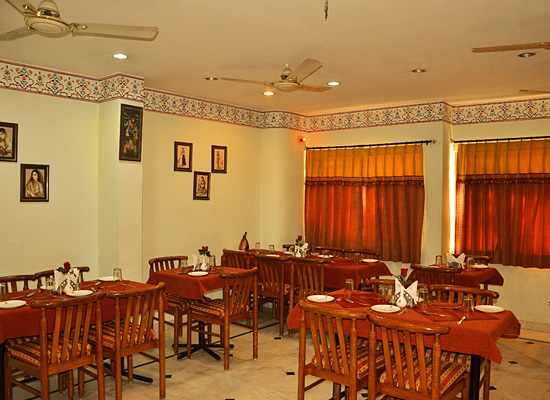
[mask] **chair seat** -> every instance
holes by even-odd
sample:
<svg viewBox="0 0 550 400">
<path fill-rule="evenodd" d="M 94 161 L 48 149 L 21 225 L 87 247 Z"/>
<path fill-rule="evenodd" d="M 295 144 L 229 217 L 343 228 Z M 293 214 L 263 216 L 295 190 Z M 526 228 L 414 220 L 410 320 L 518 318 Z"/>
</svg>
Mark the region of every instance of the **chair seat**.
<svg viewBox="0 0 550 400">
<path fill-rule="evenodd" d="M 467 370 L 470 371 L 471 360 L 471 356 L 469 355 L 458 353 L 443 351 L 441 353 L 441 360 L 447 362 L 454 363 L 458 363 L 466 366 Z M 426 349 L 426 357 L 431 358 L 432 349 Z"/>
<path fill-rule="evenodd" d="M 442 360 L 440 368 L 440 393 L 444 392 L 454 384 L 467 370 L 466 365 L 458 362 L 449 362 Z M 426 364 L 428 392 L 431 392 L 432 376 L 432 359 L 426 359 Z M 416 382 L 414 384 L 417 391 L 421 391 L 420 377 L 417 357 L 415 355 L 414 360 L 415 377 L 417 376 Z M 405 368 L 403 373 L 405 378 L 404 389 L 411 389 L 407 368 Z M 380 377 L 380 382 L 385 383 L 390 383 L 388 379 L 387 373 L 385 370 Z M 397 385 L 396 372 L 393 367 L 394 375 L 392 378 L 394 381 L 393 385 Z"/>
<path fill-rule="evenodd" d="M 108 348 L 114 349 L 115 341 L 115 325 L 114 320 L 106 323 L 102 324 L 102 331 L 103 345 Z M 90 334 L 89 339 L 91 343 L 95 344 L 97 341 L 96 336 L 96 332 L 95 328 L 90 329 Z M 154 329 L 149 329 L 147 340 L 155 340 L 155 333 Z M 136 329 L 136 335 L 132 341 L 130 341 L 130 337 L 128 336 L 130 343 L 134 344 L 138 344 L 138 335 L 139 329 Z M 122 320 L 120 325 L 122 326 L 124 322 Z"/>
<path fill-rule="evenodd" d="M 182 314 L 186 312 L 189 306 L 197 302 L 197 300 L 188 299 L 177 295 L 166 293 L 169 308 L 174 308 L 178 307 L 181 310 Z"/>
<path fill-rule="evenodd" d="M 15 358 L 39 368 L 41 364 L 40 359 L 41 356 L 39 336 L 35 336 L 28 338 L 32 340 L 25 341 L 17 340 L 11 342 L 7 340 L 5 350 L 11 358 Z M 66 361 L 70 359 L 70 354 L 73 348 L 72 339 L 68 344 L 66 353 L 62 356 L 62 345 L 58 345 L 57 354 L 62 361 Z M 51 341 L 48 341 L 48 363 L 50 363 L 52 351 L 52 345 Z M 86 350 L 86 355 L 90 355 L 92 351 L 92 345 L 87 343 Z M 80 357 L 82 344 L 78 343 L 78 348 L 77 357 Z"/>
<path fill-rule="evenodd" d="M 194 312 L 210 315 L 213 315 L 223 319 L 225 311 L 224 299 L 216 299 L 204 298 L 203 301 L 200 301 L 194 304 L 190 307 Z"/>
<path fill-rule="evenodd" d="M 39 341 L 39 336 L 37 335 L 38 336 L 33 336 L 23 337 L 8 339 L 5 341 L 6 346 L 14 346 L 18 345 L 32 341 Z"/>
<path fill-rule="evenodd" d="M 366 346 L 357 346 L 357 378 L 360 379 L 366 376 L 369 371 L 369 352 L 368 341 Z M 378 343 L 376 357 L 376 369 L 379 370 L 384 366 L 384 355 L 382 349 L 381 343 Z M 337 354 L 339 365 L 339 372 L 344 375 L 344 366 L 341 356 L 341 347 L 339 346 L 337 350 Z M 318 362 L 316 356 L 313 356 L 311 362 L 314 366 L 318 366 Z M 349 358 L 350 352 L 349 341 L 346 345 L 346 351 Z M 323 353 L 321 353 L 322 364 L 324 369 L 326 369 Z M 333 365 L 333 358 L 332 353 L 329 353 L 330 364 Z"/>
</svg>

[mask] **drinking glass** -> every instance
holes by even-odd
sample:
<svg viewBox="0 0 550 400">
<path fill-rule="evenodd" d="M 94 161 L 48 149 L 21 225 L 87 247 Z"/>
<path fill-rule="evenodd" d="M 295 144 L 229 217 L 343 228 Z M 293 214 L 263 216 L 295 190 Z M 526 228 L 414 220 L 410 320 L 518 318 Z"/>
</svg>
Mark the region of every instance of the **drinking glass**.
<svg viewBox="0 0 550 400">
<path fill-rule="evenodd" d="M 442 260 L 442 255 L 436 255 L 435 261 L 435 265 L 439 266 L 440 265 L 443 263 Z"/>
<path fill-rule="evenodd" d="M 384 286 L 381 286 L 379 289 L 379 294 L 381 299 L 381 303 L 384 304 L 386 304 L 388 300 L 388 288 Z"/>
<path fill-rule="evenodd" d="M 0 302 L 8 301 L 7 300 L 7 287 L 6 283 L 1 283 L 0 286 Z"/>
<path fill-rule="evenodd" d="M 113 281 L 121 281 L 122 279 L 122 272 L 121 268 L 114 268 L 113 271 Z"/>
<path fill-rule="evenodd" d="M 216 259 L 214 255 L 210 256 L 209 257 L 209 261 L 208 261 L 210 268 L 211 269 L 216 266 Z"/>
<path fill-rule="evenodd" d="M 55 290 L 55 282 L 53 277 L 49 277 L 45 279 L 45 289 L 48 293 L 52 294 Z"/>
<path fill-rule="evenodd" d="M 186 259 L 181 259 L 179 262 L 179 267 L 181 272 L 185 272 L 188 266 L 188 260 Z"/>
<path fill-rule="evenodd" d="M 474 300 L 472 295 L 465 295 L 463 298 L 463 316 L 466 320 L 470 319 L 474 311 Z"/>
<path fill-rule="evenodd" d="M 255 245 L 255 250 L 259 250 L 261 249 L 261 245 L 260 242 L 256 242 Z"/>
<path fill-rule="evenodd" d="M 354 253 L 353 256 L 354 262 L 357 263 L 361 263 L 362 257 L 363 256 L 359 253 Z"/>
<path fill-rule="evenodd" d="M 346 298 L 351 298 L 354 292 L 354 280 L 352 279 L 347 279 L 345 280 L 345 284 L 344 293 Z"/>
<path fill-rule="evenodd" d="M 418 306 L 423 309 L 425 309 L 427 308 L 429 299 L 428 298 L 428 289 L 426 288 L 422 288 L 418 289 Z"/>
<path fill-rule="evenodd" d="M 76 290 L 81 290 L 82 288 L 83 279 L 82 274 L 79 273 L 77 277 L 76 286 Z"/>
<path fill-rule="evenodd" d="M 274 254 L 275 250 L 275 246 L 272 244 L 270 244 L 269 247 L 269 252 L 270 254 Z"/>
</svg>

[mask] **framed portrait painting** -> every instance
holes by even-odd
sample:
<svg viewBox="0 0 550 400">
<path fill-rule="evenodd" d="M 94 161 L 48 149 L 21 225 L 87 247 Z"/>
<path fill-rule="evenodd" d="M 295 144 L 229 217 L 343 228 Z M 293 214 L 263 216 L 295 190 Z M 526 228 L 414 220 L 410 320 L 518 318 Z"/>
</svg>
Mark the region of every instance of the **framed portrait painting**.
<svg viewBox="0 0 550 400">
<path fill-rule="evenodd" d="M 20 202 L 49 202 L 49 165 L 27 164 L 21 164 Z"/>
<path fill-rule="evenodd" d="M 211 174 L 208 172 L 200 172 L 194 171 L 194 180 L 193 199 L 200 200 L 210 200 L 210 182 Z"/>
<path fill-rule="evenodd" d="M 227 173 L 227 146 L 218 146 L 212 145 L 211 168 L 211 173 Z"/>
<path fill-rule="evenodd" d="M 184 142 L 174 142 L 174 171 L 184 171 L 188 172 L 192 171 L 192 156 L 193 144 Z"/>
<path fill-rule="evenodd" d="M 14 123 L 0 122 L 0 161 L 17 161 L 17 149 L 18 129 L 18 125 Z"/>
<path fill-rule="evenodd" d="M 122 104 L 121 109 L 120 135 L 119 156 L 119 160 L 132 161 L 141 162 L 142 133 L 143 108 Z"/>
</svg>

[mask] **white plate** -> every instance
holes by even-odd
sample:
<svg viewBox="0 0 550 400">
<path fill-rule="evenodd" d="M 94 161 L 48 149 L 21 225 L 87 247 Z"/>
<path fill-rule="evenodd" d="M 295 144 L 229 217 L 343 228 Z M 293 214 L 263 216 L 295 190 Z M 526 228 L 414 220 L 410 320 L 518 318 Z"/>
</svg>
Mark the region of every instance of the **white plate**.
<svg viewBox="0 0 550 400">
<path fill-rule="evenodd" d="M 396 312 L 400 310 L 400 307 L 398 307 L 394 305 L 382 305 L 378 304 L 380 305 L 373 305 L 371 308 L 372 310 L 383 313 L 392 313 Z"/>
<path fill-rule="evenodd" d="M 204 271 L 192 271 L 188 273 L 189 276 L 193 276 L 197 277 L 204 276 L 208 275 L 208 272 Z"/>
<path fill-rule="evenodd" d="M 360 261 L 367 263 L 375 263 L 379 261 L 378 259 L 363 259 Z"/>
<path fill-rule="evenodd" d="M 99 280 L 105 282 L 110 282 L 114 280 L 113 277 L 114 276 L 103 276 L 105 277 L 100 277 Z"/>
<path fill-rule="evenodd" d="M 287 255 L 294 255 L 294 253 L 290 251 L 284 251 L 283 253 Z"/>
<path fill-rule="evenodd" d="M 333 301 L 335 299 L 331 296 L 325 295 L 311 295 L 306 298 L 310 301 L 320 303 L 325 303 Z"/>
<path fill-rule="evenodd" d="M 68 296 L 75 297 L 82 297 L 87 296 L 92 294 L 94 292 L 91 290 L 76 290 L 70 293 L 67 293 Z"/>
<path fill-rule="evenodd" d="M 20 307 L 27 304 L 26 303 L 24 300 L 9 300 L 7 301 L 0 302 L 0 308 L 3 309 L 10 309 Z"/>
<path fill-rule="evenodd" d="M 332 258 L 335 256 L 331 255 L 320 255 L 317 257 L 328 259 L 328 258 Z"/>
<path fill-rule="evenodd" d="M 475 309 L 481 312 L 490 313 L 499 313 L 504 311 L 504 308 L 498 306 L 484 305 L 477 305 L 479 306 L 475 306 Z"/>
<path fill-rule="evenodd" d="M 266 254 L 266 256 L 273 257 L 279 257 L 279 255 L 277 254 Z"/>
<path fill-rule="evenodd" d="M 485 269 L 490 268 L 486 265 L 478 264 L 476 264 L 472 266 L 472 268 L 477 269 Z"/>
</svg>

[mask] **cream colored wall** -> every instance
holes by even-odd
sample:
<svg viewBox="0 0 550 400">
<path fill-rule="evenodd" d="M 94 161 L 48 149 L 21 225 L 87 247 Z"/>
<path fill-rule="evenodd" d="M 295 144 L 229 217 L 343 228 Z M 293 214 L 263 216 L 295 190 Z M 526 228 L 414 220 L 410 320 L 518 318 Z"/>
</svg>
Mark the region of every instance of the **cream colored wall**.
<svg viewBox="0 0 550 400">
<path fill-rule="evenodd" d="M 0 120 L 19 124 L 18 162 L 0 162 L 0 219 L 2 228 L 0 232 L 0 274 L 4 275 L 35 272 L 59 266 L 68 260 L 74 265 L 88 265 L 92 268 L 90 276 L 97 276 L 98 216 L 98 109 L 96 104 L 8 90 L 0 90 Z M 20 202 L 20 163 L 31 164 L 45 164 L 50 166 L 49 202 L 31 203 Z"/>
<path fill-rule="evenodd" d="M 219 262 L 223 248 L 237 249 L 243 234 L 246 230 L 252 247 L 261 236 L 261 218 L 260 214 L 261 192 L 261 132 L 256 129 L 150 112 L 145 112 L 144 120 L 143 185 L 143 266 L 144 279 L 148 276 L 148 260 L 153 257 L 178 254 L 197 255 L 201 246 L 208 245 L 212 253 L 217 256 Z M 210 200 L 193 200 L 193 172 L 174 172 L 174 141 L 193 143 L 192 171 L 211 172 L 211 145 L 228 146 L 227 174 L 216 173 L 211 175 L 211 187 Z"/>
</svg>

